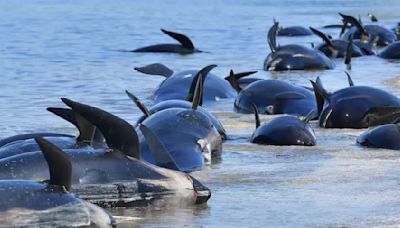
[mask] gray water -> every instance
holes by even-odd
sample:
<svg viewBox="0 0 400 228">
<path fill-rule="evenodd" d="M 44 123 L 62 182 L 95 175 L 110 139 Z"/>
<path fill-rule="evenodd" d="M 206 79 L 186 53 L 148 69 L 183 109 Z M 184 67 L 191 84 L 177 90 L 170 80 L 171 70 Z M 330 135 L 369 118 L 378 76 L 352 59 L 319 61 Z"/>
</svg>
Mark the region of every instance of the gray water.
<svg viewBox="0 0 400 228">
<path fill-rule="evenodd" d="M 212 72 L 224 78 L 231 69 L 238 71 L 258 70 L 257 77 L 287 80 L 296 84 L 309 86 L 309 80 L 320 76 L 328 89 L 332 91 L 347 86 L 345 67 L 341 60 L 336 61 L 336 69 L 327 71 L 271 73 L 262 70 L 263 62 L 269 51 L 267 43 L 267 32 L 275 17 L 282 26 L 299 25 L 318 27 L 341 22 L 337 12 L 362 16 L 364 21 L 368 21 L 366 14 L 371 11 L 380 19 L 380 23 L 390 28 L 399 22 L 400 2 L 396 0 L 328 1 L 299 0 L 295 1 L 251 0 L 230 1 L 226 0 L 192 1 L 176 0 L 116 1 L 52 1 L 48 0 L 26 1 L 0 1 L 0 70 L 1 74 L 0 91 L 0 115 L 2 119 L 0 138 L 22 133 L 45 131 L 75 133 L 74 127 L 45 111 L 48 106 L 63 106 L 59 98 L 65 97 L 103 108 L 133 123 L 141 114 L 123 92 L 126 88 L 150 105 L 148 98 L 163 78 L 154 76 L 146 76 L 134 71 L 133 67 L 160 62 L 177 71 L 189 69 L 199 69 L 208 64 L 219 64 Z M 212 190 L 212 196 L 207 205 L 195 206 L 159 207 L 155 206 L 136 209 L 111 209 L 121 224 L 156 227 L 164 226 L 213 227 L 258 227 L 262 226 L 275 227 L 371 227 L 375 226 L 400 227 L 400 152 L 380 149 L 365 149 L 356 145 L 355 139 L 364 130 L 338 129 L 321 129 L 313 122 L 318 145 L 314 147 L 285 147 L 252 145 L 247 141 L 254 129 L 254 116 L 233 113 L 233 100 L 222 100 L 207 108 L 220 118 L 231 138 L 225 144 L 221 162 L 212 165 L 194 175 Z M 375 86 L 400 95 L 400 64 L 369 56 L 353 59 L 353 66 L 350 72 L 356 84 Z M 191 37 L 196 47 L 207 52 L 189 55 L 138 53 L 122 52 L 146 45 L 175 42 L 161 33 L 160 28 L 184 33 Z M 296 38 L 278 38 L 279 44 L 296 43 L 308 45 L 312 42 L 321 42 L 317 36 Z M 335 38 L 340 31 L 325 29 Z M 263 116 L 263 122 L 274 117 Z"/>
</svg>

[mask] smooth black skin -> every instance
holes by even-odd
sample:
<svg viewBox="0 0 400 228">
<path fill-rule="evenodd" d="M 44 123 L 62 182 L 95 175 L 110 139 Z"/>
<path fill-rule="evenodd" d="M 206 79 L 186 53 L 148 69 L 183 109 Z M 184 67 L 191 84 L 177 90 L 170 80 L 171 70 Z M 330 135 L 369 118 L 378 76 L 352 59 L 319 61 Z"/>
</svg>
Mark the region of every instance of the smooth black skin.
<svg viewBox="0 0 400 228">
<path fill-rule="evenodd" d="M 162 110 L 163 110 L 171 108 L 179 108 L 192 109 L 192 103 L 187 101 L 181 100 L 167 100 L 158 103 L 148 109 L 151 115 Z M 211 113 L 206 110 L 206 109 L 199 106 L 196 110 L 200 112 L 201 112 L 208 117 L 221 136 L 223 140 L 227 138 L 227 134 L 225 129 L 220 121 Z M 147 117 L 143 116 L 139 117 L 137 121 L 137 125 L 143 122 Z"/>
<path fill-rule="evenodd" d="M 264 70 L 269 71 L 275 71 L 298 70 L 315 70 L 332 69 L 334 68 L 334 64 L 325 54 L 318 50 L 303 46 L 295 44 L 290 44 L 288 45 L 280 46 L 277 51 L 268 55 L 264 63 Z"/>
<path fill-rule="evenodd" d="M 290 27 L 279 28 L 278 31 L 277 36 L 306 36 L 314 34 L 308 28 L 301 26 L 288 26 Z"/>
<path fill-rule="evenodd" d="M 198 71 L 196 70 L 188 70 L 179 72 L 165 79 L 159 86 L 152 96 L 155 102 L 158 103 L 162 101 L 176 99 L 185 100 L 187 96 L 194 77 Z M 211 73 L 208 73 L 204 83 L 204 87 L 203 102 L 206 103 L 214 102 L 218 99 L 232 98 L 236 97 L 236 93 L 227 81 Z"/>
<path fill-rule="evenodd" d="M 253 113 L 252 103 L 255 104 L 260 114 L 289 114 L 305 116 L 312 110 L 317 110 L 316 102 L 314 95 L 311 91 L 300 86 L 296 86 L 281 80 L 259 80 L 249 85 L 238 94 L 234 104 L 235 111 L 241 113 Z M 273 105 L 273 112 L 267 109 L 267 106 Z"/>
<path fill-rule="evenodd" d="M 203 169 L 205 162 L 205 157 L 214 158 L 221 157 L 222 145 L 222 140 L 219 134 L 208 117 L 199 111 L 185 108 L 169 108 L 157 112 L 145 119 L 142 123 L 154 132 L 159 138 L 177 165 L 180 171 L 189 172 L 195 171 Z M 138 130 L 141 147 L 141 153 L 142 159 L 156 165 L 156 163 L 149 150 L 146 141 Z M 211 151 L 208 151 L 196 142 L 201 139 L 210 144 Z"/>
<path fill-rule="evenodd" d="M 306 123 L 295 116 L 286 115 L 284 116 L 277 117 L 266 123 L 257 128 L 251 137 L 250 141 L 257 144 L 274 145 L 289 145 L 310 146 L 314 146 L 316 143 L 316 138 L 313 129 Z"/>
<path fill-rule="evenodd" d="M 385 91 L 376 88 L 365 86 L 352 86 L 337 91 L 330 95 L 328 99 L 324 101 L 324 106 L 319 118 L 319 126 L 327 128 L 366 128 L 375 125 L 393 122 L 398 116 L 395 111 L 389 108 L 386 112 L 384 107 L 400 108 L 400 100 L 393 95 Z M 377 108 L 383 110 L 379 113 L 370 111 Z"/>
<path fill-rule="evenodd" d="M 387 124 L 376 127 L 370 130 L 368 130 L 360 135 L 357 139 L 357 143 L 361 145 L 362 146 L 376 148 L 380 148 L 396 150 L 400 150 L 400 128 L 398 124 Z"/>
<path fill-rule="evenodd" d="M 353 40 L 353 46 L 355 46 L 359 47 L 363 54 L 364 55 L 377 55 L 377 51 L 373 44 L 367 43 L 360 40 Z"/>
<path fill-rule="evenodd" d="M 343 58 L 346 56 L 347 48 L 349 42 L 348 41 L 335 39 L 331 41 L 333 45 L 330 45 L 326 43 L 323 43 L 317 46 L 316 48 L 322 52 L 327 56 L 330 58 Z M 357 57 L 362 56 L 364 55 L 362 50 L 357 46 L 356 45 L 352 45 L 352 57 Z"/>
<path fill-rule="evenodd" d="M 396 35 L 390 30 L 382 26 L 374 24 L 370 24 L 372 25 L 363 25 L 364 28 L 367 32 L 372 38 L 377 37 L 378 37 L 377 43 L 375 43 L 379 46 L 383 47 L 388 45 L 396 41 Z M 357 28 L 356 27 L 352 27 L 343 35 L 343 39 L 348 40 L 349 40 L 352 35 L 354 40 L 361 39 L 361 34 Z"/>
<path fill-rule="evenodd" d="M 400 59 L 400 41 L 397 41 L 390 44 L 381 51 L 378 55 L 380 57 L 386 59 Z"/>
</svg>

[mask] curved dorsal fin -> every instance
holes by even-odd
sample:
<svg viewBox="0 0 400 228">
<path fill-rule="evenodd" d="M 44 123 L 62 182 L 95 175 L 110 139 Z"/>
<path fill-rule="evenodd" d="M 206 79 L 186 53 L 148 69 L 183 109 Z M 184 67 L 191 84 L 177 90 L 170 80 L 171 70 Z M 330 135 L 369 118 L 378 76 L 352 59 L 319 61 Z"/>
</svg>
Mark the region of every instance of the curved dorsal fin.
<svg viewBox="0 0 400 228">
<path fill-rule="evenodd" d="M 260 126 L 260 122 L 258 110 L 257 106 L 252 102 L 251 103 L 251 104 L 253 111 L 255 115 L 255 119 L 256 129 Z"/>
<path fill-rule="evenodd" d="M 327 36 L 327 35 L 316 29 L 312 27 L 309 27 L 312 32 L 316 35 L 323 39 L 325 42 L 326 43 L 331 46 L 333 46 L 333 44 L 331 38 Z"/>
<path fill-rule="evenodd" d="M 49 107 L 47 110 L 76 126 L 79 132 L 79 136 L 77 137 L 77 141 L 79 142 L 83 142 L 89 145 L 93 144 L 94 135 L 96 130 L 96 127 L 84 118 L 77 113 L 76 113 L 71 109 L 62 108 Z"/>
<path fill-rule="evenodd" d="M 168 35 L 176 40 L 180 43 L 181 43 L 183 47 L 187 49 L 194 50 L 194 46 L 192 42 L 187 36 L 182 34 L 169 31 L 162 29 L 161 30 L 162 32 Z"/>
<path fill-rule="evenodd" d="M 159 75 L 163 76 L 167 78 L 171 76 L 175 72 L 164 65 L 160 63 L 154 63 L 141 67 L 135 67 L 134 70 L 135 70 L 142 73 L 152 75 Z"/>
<path fill-rule="evenodd" d="M 279 25 L 279 23 L 278 22 L 274 20 L 274 25 L 269 29 L 268 34 L 268 40 L 269 46 L 270 48 L 272 53 L 276 52 L 277 48 L 276 39 L 277 32 Z"/>
<path fill-rule="evenodd" d="M 139 127 L 149 147 L 149 149 L 153 156 L 157 165 L 158 166 L 174 170 L 176 170 L 180 171 L 180 170 L 174 160 L 171 156 L 170 154 L 155 134 L 146 126 L 142 124 Z"/>
<path fill-rule="evenodd" d="M 206 78 L 206 77 L 211 70 L 217 66 L 217 65 L 212 64 L 214 65 L 209 65 L 205 67 L 199 71 L 197 73 L 193 78 L 189 91 L 188 95 L 185 100 L 190 101 L 188 102 L 193 102 L 195 90 L 199 75 L 202 75 L 202 81 L 203 85 Z M 199 105 L 202 105 L 202 97 L 200 100 L 200 101 Z M 203 97 L 203 94 L 200 96 Z"/>
<path fill-rule="evenodd" d="M 350 74 L 348 73 L 350 72 L 345 71 L 346 74 L 348 79 L 348 83 L 350 87 L 355 85 L 354 84 L 354 83 L 352 79 Z"/>
<path fill-rule="evenodd" d="M 316 114 L 315 110 L 311 110 L 303 119 L 302 121 L 305 123 L 307 123 L 312 119 L 314 118 Z"/>
<path fill-rule="evenodd" d="M 324 88 L 322 88 L 318 85 L 319 84 L 311 80 L 310 81 L 311 83 L 313 88 L 316 99 L 318 111 L 319 115 L 322 112 L 324 104 L 324 102 L 329 100 L 329 95 Z"/>
<path fill-rule="evenodd" d="M 43 154 L 47 163 L 49 168 L 50 178 L 49 183 L 52 185 L 63 186 L 69 192 L 71 188 L 72 172 L 72 166 L 71 162 L 69 158 L 63 151 L 53 144 L 46 140 L 40 137 L 36 137 L 35 140 Z"/>
<path fill-rule="evenodd" d="M 203 88 L 203 75 L 202 77 L 201 73 L 197 79 L 196 85 L 193 97 L 192 105 L 192 109 L 195 110 L 200 106 L 202 102 Z"/>
<path fill-rule="evenodd" d="M 358 29 L 361 34 L 361 40 L 364 41 L 368 41 L 369 37 L 367 32 L 362 25 L 357 19 L 352 16 L 346 15 L 339 13 L 340 17 L 341 15 L 343 19 L 346 24 L 349 23 L 353 26 L 354 26 Z"/>
<path fill-rule="evenodd" d="M 76 102 L 65 98 L 60 99 L 67 105 L 72 108 L 73 111 L 78 113 L 98 128 L 104 137 L 108 146 L 113 149 L 117 149 L 127 155 L 135 158 L 140 160 L 140 151 L 138 137 L 134 128 L 134 127 L 124 120 L 116 116 L 101 109 L 87 105 Z"/>
<path fill-rule="evenodd" d="M 231 70 L 229 76 L 225 77 L 225 81 L 226 79 L 234 89 L 239 93 L 242 89 L 239 85 L 238 80 L 241 78 L 248 76 L 252 74 L 257 73 L 257 71 L 250 71 L 246 72 L 234 73 L 233 70 Z"/>
<path fill-rule="evenodd" d="M 152 114 L 148 109 L 136 96 L 129 92 L 130 91 L 125 90 L 126 93 L 131 100 L 136 104 L 138 108 L 142 111 L 146 118 L 150 116 Z"/>
<path fill-rule="evenodd" d="M 350 39 L 349 39 L 346 51 L 346 54 L 344 60 L 345 65 L 346 63 L 346 67 L 349 71 L 351 68 L 351 61 L 353 46 L 353 35 L 351 35 Z"/>
</svg>

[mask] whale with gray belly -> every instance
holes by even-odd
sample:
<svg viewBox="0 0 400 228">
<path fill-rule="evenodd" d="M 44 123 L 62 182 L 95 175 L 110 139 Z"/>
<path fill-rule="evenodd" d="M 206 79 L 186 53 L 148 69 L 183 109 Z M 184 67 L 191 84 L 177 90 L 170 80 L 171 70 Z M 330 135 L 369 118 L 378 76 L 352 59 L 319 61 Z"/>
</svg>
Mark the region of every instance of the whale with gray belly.
<svg viewBox="0 0 400 228">
<path fill-rule="evenodd" d="M 174 53 L 185 54 L 189 54 L 197 52 L 201 52 L 201 51 L 195 48 L 191 40 L 186 36 L 182 34 L 169 31 L 162 29 L 161 30 L 164 34 L 168 35 L 178 41 L 181 44 L 160 44 L 148 46 L 136 49 L 131 52 L 155 52 Z"/>
<path fill-rule="evenodd" d="M 72 189 L 81 198 L 100 205 L 109 206 L 134 206 L 138 203 L 146 202 L 160 198 L 172 198 L 188 203 L 202 203 L 207 201 L 210 196 L 210 191 L 194 178 L 184 173 L 158 167 L 140 160 L 140 152 L 139 141 L 134 128 L 127 122 L 103 110 L 66 99 L 61 100 L 98 128 L 104 137 L 109 148 L 88 150 L 82 149 L 69 149 L 65 150 L 71 160 L 74 167 L 72 174 Z M 41 152 L 31 152 L 0 159 L 0 179 L 48 179 L 48 174 L 44 168 L 46 164 Z M 162 151 L 154 151 L 156 159 L 170 159 L 169 155 Z M 162 160 L 173 168 L 175 163 L 171 160 Z"/>
<path fill-rule="evenodd" d="M 41 227 L 67 227 L 107 227 L 116 226 L 116 222 L 110 214 L 103 209 L 98 207 L 79 198 L 69 192 L 71 187 L 72 166 L 71 162 L 66 154 L 54 145 L 42 138 L 36 138 L 37 143 L 42 151 L 45 162 L 48 166 L 44 171 L 50 174 L 48 181 L 39 182 L 31 180 L 0 180 L 0 208 L 1 226 L 8 227 L 26 227 L 30 226 Z M 33 166 L 36 164 L 25 164 Z"/>
<path fill-rule="evenodd" d="M 268 32 L 268 41 L 271 51 L 271 52 L 267 57 L 264 62 L 264 70 L 269 71 L 301 70 L 311 70 L 334 69 L 334 63 L 326 56 L 318 50 L 296 44 L 292 44 L 280 46 L 276 45 L 276 35 L 278 27 L 278 22 L 275 22 Z"/>
</svg>

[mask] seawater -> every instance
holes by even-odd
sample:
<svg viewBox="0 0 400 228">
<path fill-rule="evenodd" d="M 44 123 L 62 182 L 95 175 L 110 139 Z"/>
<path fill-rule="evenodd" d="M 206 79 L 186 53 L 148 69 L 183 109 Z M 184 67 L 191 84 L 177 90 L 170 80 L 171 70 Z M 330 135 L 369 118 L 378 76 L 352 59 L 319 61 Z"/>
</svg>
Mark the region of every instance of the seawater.
<svg viewBox="0 0 400 228">
<path fill-rule="evenodd" d="M 395 0 L 327 1 L 300 0 L 296 1 L 248 0 L 230 1 L 226 0 L 170 1 L 151 0 L 143 1 L 92 1 L 9 0 L 0 2 L 0 73 L 0 114 L 1 118 L 0 138 L 28 132 L 51 131 L 75 134 L 75 128 L 45 110 L 50 106 L 63 106 L 59 98 L 64 97 L 100 107 L 133 123 L 142 114 L 125 95 L 124 90 L 129 90 L 150 105 L 149 97 L 161 81 L 162 77 L 144 75 L 134 71 L 133 67 L 159 62 L 176 71 L 201 68 L 209 64 L 219 65 L 212 72 L 222 77 L 228 76 L 229 70 L 240 71 L 258 70 L 257 77 L 268 79 L 283 79 L 299 85 L 309 86 L 309 80 L 320 76 L 327 90 L 334 91 L 348 85 L 342 60 L 335 60 L 336 68 L 332 70 L 304 72 L 266 72 L 262 70 L 263 62 L 268 53 L 267 32 L 275 18 L 283 26 L 300 25 L 320 28 L 324 25 L 341 23 L 338 12 L 362 17 L 364 23 L 368 22 L 367 13 L 374 13 L 383 25 L 389 28 L 394 27 L 399 21 L 400 2 Z M 320 129 L 316 122 L 311 122 L 317 136 L 317 147 L 297 147 L 259 146 L 247 142 L 255 127 L 253 115 L 234 114 L 232 100 L 221 100 L 206 107 L 222 121 L 230 137 L 224 144 L 223 159 L 194 175 L 212 190 L 212 196 L 207 205 L 193 206 L 126 208 L 111 210 L 122 225 L 152 227 L 186 226 L 195 227 L 369 227 L 377 226 L 400 227 L 400 153 L 396 151 L 360 148 L 354 141 L 363 130 L 339 129 Z M 400 64 L 373 56 L 354 58 L 351 73 L 355 84 L 374 86 L 400 95 Z M 138 53 L 125 52 L 150 44 L 176 42 L 160 32 L 160 28 L 183 33 L 190 36 L 196 47 L 206 52 L 190 55 Z M 290 38 L 278 37 L 278 44 L 298 43 L 305 45 L 322 42 L 317 36 Z M 321 29 L 336 38 L 339 33 L 338 29 Z M 261 121 L 268 121 L 273 116 L 263 116 Z"/>
</svg>

